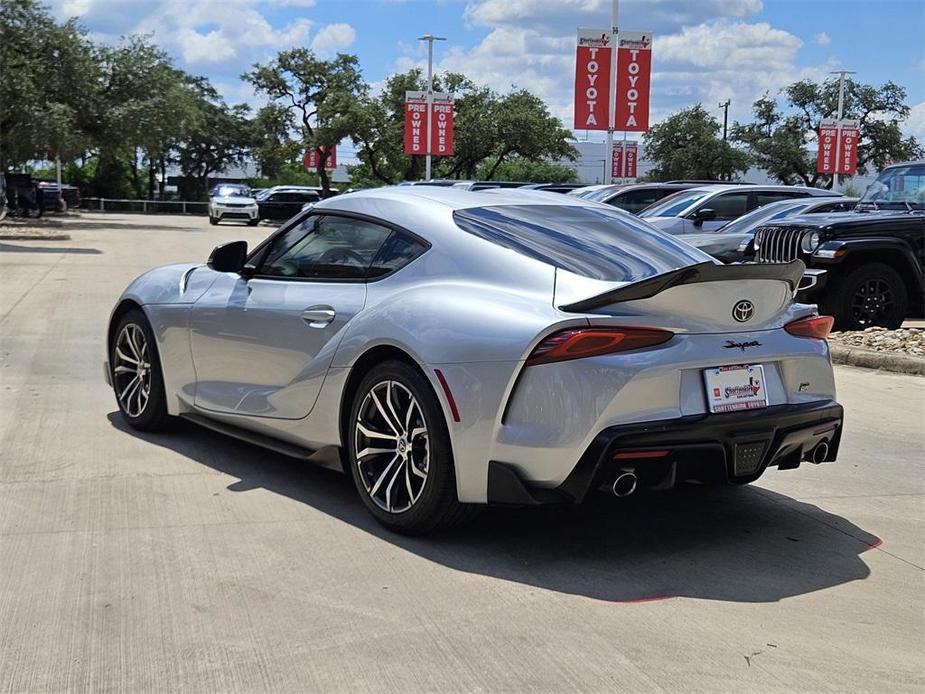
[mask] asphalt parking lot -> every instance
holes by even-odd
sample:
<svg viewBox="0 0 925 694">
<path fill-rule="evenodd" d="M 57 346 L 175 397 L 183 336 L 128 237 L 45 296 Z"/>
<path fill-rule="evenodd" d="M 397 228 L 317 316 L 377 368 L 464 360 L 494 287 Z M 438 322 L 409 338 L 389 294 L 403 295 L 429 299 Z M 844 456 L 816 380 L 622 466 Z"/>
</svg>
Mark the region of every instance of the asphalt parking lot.
<svg viewBox="0 0 925 694">
<path fill-rule="evenodd" d="M 424 540 L 391 535 L 372 522 L 346 478 L 186 425 L 167 435 L 142 435 L 123 426 L 101 372 L 106 319 L 123 286 L 147 268 L 169 262 L 205 259 L 213 245 L 229 239 L 261 240 L 272 227 L 210 226 L 205 218 L 86 214 L 66 220 L 70 241 L 0 241 L 0 691 L 204 691 L 227 692 L 376 691 L 922 691 L 925 686 L 925 475 L 922 447 L 925 422 L 925 378 L 837 367 L 839 398 L 846 408 L 846 431 L 838 464 L 769 473 L 753 487 L 692 490 L 670 495 L 597 500 L 585 506 L 534 511 L 492 510 L 461 531 Z"/>
</svg>

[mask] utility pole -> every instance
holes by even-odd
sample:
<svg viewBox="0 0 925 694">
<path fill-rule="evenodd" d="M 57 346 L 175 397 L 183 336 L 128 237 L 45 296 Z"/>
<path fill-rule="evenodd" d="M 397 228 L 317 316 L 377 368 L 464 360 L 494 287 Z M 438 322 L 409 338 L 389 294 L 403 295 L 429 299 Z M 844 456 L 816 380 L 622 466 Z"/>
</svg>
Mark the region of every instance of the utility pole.
<svg viewBox="0 0 925 694">
<path fill-rule="evenodd" d="M 839 176 L 841 141 L 841 122 L 843 114 L 844 100 L 844 88 L 845 76 L 849 74 L 855 74 L 854 71 L 841 70 L 843 71 L 834 71 L 829 74 L 839 74 L 839 90 L 837 112 L 835 156 L 835 172 L 833 175 L 833 183 L 832 190 L 834 191 L 839 185 Z"/>
<path fill-rule="evenodd" d="M 723 141 L 727 140 L 728 111 L 731 101 L 732 100 L 728 99 L 726 101 L 718 104 L 719 108 L 724 108 L 723 133 Z"/>
<path fill-rule="evenodd" d="M 616 90 L 616 74 L 618 43 L 618 24 L 619 0 L 612 0 L 611 9 L 611 40 L 610 83 L 609 87 L 608 122 L 605 157 L 605 183 L 609 184 L 613 182 L 615 174 L 613 170 L 613 138 L 615 122 Z"/>
<path fill-rule="evenodd" d="M 427 94 L 426 100 L 427 104 L 426 116 L 427 120 L 426 131 L 426 141 L 425 180 L 431 180 L 431 142 L 433 95 L 433 45 L 434 41 L 442 41 L 447 39 L 427 34 L 418 39 L 427 42 L 428 46 Z"/>
</svg>

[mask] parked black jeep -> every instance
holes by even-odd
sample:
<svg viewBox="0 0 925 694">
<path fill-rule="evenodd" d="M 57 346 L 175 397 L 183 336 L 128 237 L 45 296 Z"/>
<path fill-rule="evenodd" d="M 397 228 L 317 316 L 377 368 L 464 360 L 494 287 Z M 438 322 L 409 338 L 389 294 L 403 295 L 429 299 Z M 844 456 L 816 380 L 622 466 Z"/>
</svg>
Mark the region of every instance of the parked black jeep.
<svg viewBox="0 0 925 694">
<path fill-rule="evenodd" d="M 757 228 L 753 260 L 763 263 L 786 262 L 799 258 L 807 265 L 807 274 L 797 299 L 819 304 L 821 312 L 834 316 L 837 330 L 856 330 L 874 326 L 896 329 L 910 313 L 921 316 L 923 308 L 925 253 L 925 160 L 888 166 L 871 185 L 852 212 L 798 216 L 776 221 Z"/>
</svg>

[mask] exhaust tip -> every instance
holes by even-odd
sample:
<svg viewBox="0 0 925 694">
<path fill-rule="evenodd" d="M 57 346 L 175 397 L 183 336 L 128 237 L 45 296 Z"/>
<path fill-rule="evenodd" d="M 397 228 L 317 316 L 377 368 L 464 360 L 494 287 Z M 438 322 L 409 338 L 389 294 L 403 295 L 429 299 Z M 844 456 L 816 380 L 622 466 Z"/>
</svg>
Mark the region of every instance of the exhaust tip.
<svg viewBox="0 0 925 694">
<path fill-rule="evenodd" d="M 633 471 L 628 471 L 620 474 L 613 483 L 612 489 L 614 496 L 621 498 L 627 497 L 634 493 L 637 487 L 637 477 Z"/>
<path fill-rule="evenodd" d="M 829 449 L 828 443 L 823 440 L 814 448 L 811 454 L 813 463 L 819 464 L 825 461 L 828 455 Z"/>
</svg>

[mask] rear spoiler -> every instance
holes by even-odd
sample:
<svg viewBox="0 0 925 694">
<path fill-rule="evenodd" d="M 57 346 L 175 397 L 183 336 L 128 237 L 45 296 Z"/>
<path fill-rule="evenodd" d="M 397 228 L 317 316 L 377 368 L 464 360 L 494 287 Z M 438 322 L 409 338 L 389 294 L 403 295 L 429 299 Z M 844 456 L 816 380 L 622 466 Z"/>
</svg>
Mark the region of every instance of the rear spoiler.
<svg viewBox="0 0 925 694">
<path fill-rule="evenodd" d="M 674 270 L 623 286 L 583 300 L 559 307 L 562 311 L 575 312 L 585 312 L 611 304 L 650 298 L 670 288 L 688 284 L 723 281 L 758 280 L 778 280 L 787 282 L 793 291 L 797 290 L 805 271 L 805 264 L 800 260 L 795 260 L 788 263 L 754 263 L 723 265 L 708 261 L 695 265 Z"/>
</svg>

